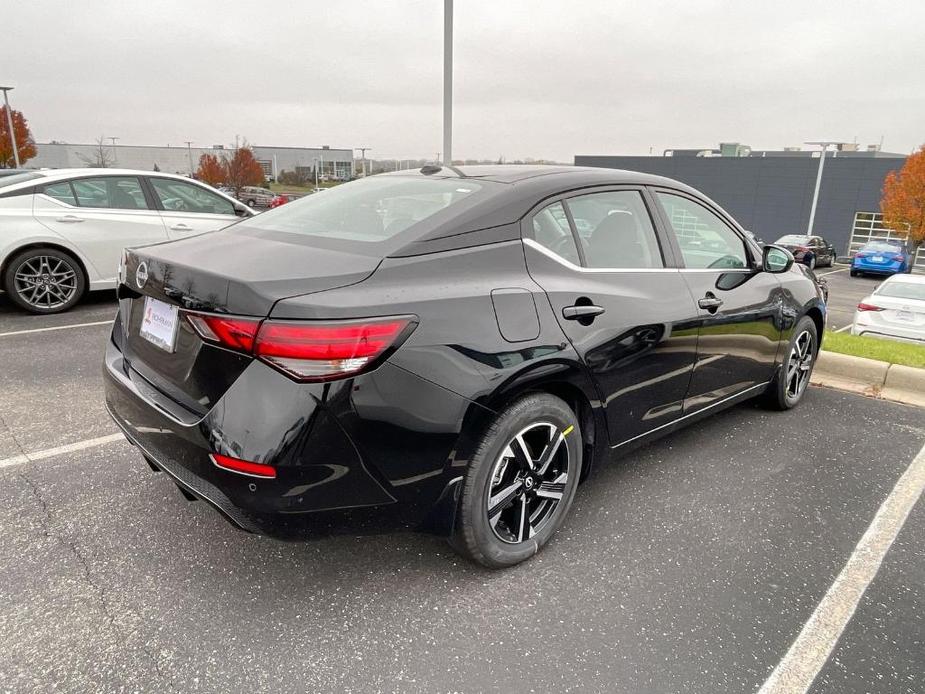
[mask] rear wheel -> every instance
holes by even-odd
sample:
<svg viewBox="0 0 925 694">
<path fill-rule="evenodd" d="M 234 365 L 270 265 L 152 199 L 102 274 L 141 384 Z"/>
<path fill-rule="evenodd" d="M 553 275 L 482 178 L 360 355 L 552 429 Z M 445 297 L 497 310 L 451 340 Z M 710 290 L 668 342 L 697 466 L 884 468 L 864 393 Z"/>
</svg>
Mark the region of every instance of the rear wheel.
<svg viewBox="0 0 925 694">
<path fill-rule="evenodd" d="M 87 284 L 87 279 L 79 263 L 68 253 L 51 248 L 36 248 L 24 251 L 16 255 L 9 263 L 3 281 L 3 286 L 13 302 L 22 308 L 33 313 L 48 314 L 66 311 L 73 307 L 85 292 Z"/>
<path fill-rule="evenodd" d="M 804 316 L 796 323 L 785 357 L 767 390 L 764 395 L 764 402 L 773 409 L 784 410 L 793 408 L 800 402 L 809 384 L 818 351 L 818 336 L 815 323 L 810 317 Z"/>
<path fill-rule="evenodd" d="M 816 267 L 816 256 L 811 254 L 807 261 L 807 265 L 810 270 L 814 270 Z"/>
<path fill-rule="evenodd" d="M 854 269 L 849 270 L 851 278 L 852 277 L 856 277 L 860 275 L 861 273 L 858 271 Z"/>
<path fill-rule="evenodd" d="M 256 206 L 256 203 L 254 199 L 249 199 L 247 203 L 248 206 L 253 208 L 254 207 Z"/>
<path fill-rule="evenodd" d="M 578 420 L 570 408 L 560 399 L 547 394 L 537 394 L 524 397 L 504 410 L 487 429 L 467 470 L 451 545 L 462 555 L 489 568 L 510 567 L 531 557 L 551 538 L 566 517 L 576 490 L 581 469 L 582 446 Z"/>
</svg>

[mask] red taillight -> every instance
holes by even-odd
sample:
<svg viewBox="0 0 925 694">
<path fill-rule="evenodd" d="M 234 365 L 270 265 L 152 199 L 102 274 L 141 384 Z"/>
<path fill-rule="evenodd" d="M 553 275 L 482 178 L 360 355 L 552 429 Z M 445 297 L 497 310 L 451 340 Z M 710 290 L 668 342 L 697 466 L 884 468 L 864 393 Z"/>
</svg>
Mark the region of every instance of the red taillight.
<svg viewBox="0 0 925 694">
<path fill-rule="evenodd" d="M 276 469 L 270 465 L 246 461 L 223 455 L 216 453 L 211 453 L 210 458 L 217 467 L 237 473 L 251 476 L 271 479 L 276 477 Z"/>
<path fill-rule="evenodd" d="M 360 372 L 394 345 L 403 336 L 408 334 L 407 329 L 413 324 L 410 317 L 324 323 L 265 321 L 261 326 L 256 339 L 255 355 L 298 380 L 309 381 L 331 380 Z"/>
<path fill-rule="evenodd" d="M 798 252 L 806 252 L 810 249 L 807 247 L 799 246 L 794 249 Z"/>
<path fill-rule="evenodd" d="M 187 318 L 197 332 L 204 340 L 217 343 L 228 348 L 249 353 L 253 351 L 255 338 L 260 324 L 260 319 L 255 319 L 204 314 L 188 313 Z"/>
<path fill-rule="evenodd" d="M 901 262 L 905 260 L 905 258 L 902 254 L 897 254 L 892 257 L 892 260 L 896 261 Z"/>
<path fill-rule="evenodd" d="M 862 302 L 857 305 L 857 311 L 880 311 L 884 310 L 883 308 L 875 305 L 864 303 Z"/>
</svg>

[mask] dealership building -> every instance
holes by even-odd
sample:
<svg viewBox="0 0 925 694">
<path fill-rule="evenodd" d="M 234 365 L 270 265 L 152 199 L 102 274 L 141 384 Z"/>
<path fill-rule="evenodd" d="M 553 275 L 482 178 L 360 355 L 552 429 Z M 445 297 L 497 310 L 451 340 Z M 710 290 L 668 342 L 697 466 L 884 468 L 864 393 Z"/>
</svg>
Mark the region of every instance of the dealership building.
<svg viewBox="0 0 925 694">
<path fill-rule="evenodd" d="M 786 234 L 804 234 L 807 230 L 819 166 L 819 151 L 792 149 L 769 151 L 757 151 L 739 143 L 722 143 L 718 149 L 668 149 L 660 156 L 575 155 L 575 165 L 625 169 L 665 176 L 693 186 L 717 202 L 743 225 L 769 243 Z M 887 174 L 902 167 L 906 155 L 882 152 L 875 145 L 861 151 L 854 144 L 842 144 L 828 151 L 824 165 L 813 228 L 813 233 L 824 237 L 836 246 L 839 255 L 848 255 L 872 238 L 896 238 L 898 233 L 884 228 L 879 210 L 883 181 Z M 916 264 L 925 270 L 925 249 L 921 249 Z"/>
<path fill-rule="evenodd" d="M 197 169 L 199 160 L 204 153 L 229 158 L 235 149 L 218 145 L 206 148 L 189 146 L 185 143 L 175 146 L 153 146 L 110 144 L 76 144 L 52 142 L 36 144 L 37 155 L 27 163 L 27 168 L 78 168 L 100 165 L 101 160 L 107 167 L 159 171 L 189 175 Z M 335 180 L 348 180 L 353 177 L 353 150 L 324 146 L 316 148 L 259 146 L 249 144 L 266 177 L 275 179 L 284 171 L 299 171 L 309 178 L 314 177 L 316 166 L 319 174 Z"/>
</svg>

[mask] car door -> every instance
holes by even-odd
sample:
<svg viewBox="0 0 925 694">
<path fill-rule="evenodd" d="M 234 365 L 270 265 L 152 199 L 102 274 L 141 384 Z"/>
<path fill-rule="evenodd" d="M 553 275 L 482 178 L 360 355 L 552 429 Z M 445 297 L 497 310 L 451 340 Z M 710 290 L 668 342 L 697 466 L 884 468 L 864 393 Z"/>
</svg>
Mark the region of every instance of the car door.
<svg viewBox="0 0 925 694">
<path fill-rule="evenodd" d="M 673 422 L 681 413 L 696 355 L 696 310 L 687 287 L 663 239 L 659 239 L 642 188 L 613 188 L 569 195 L 543 205 L 524 220 L 524 243 L 529 273 L 544 290 L 563 331 L 588 368 L 599 391 L 600 400 L 606 412 L 610 438 L 613 446 Z"/>
<path fill-rule="evenodd" d="M 115 282 L 123 248 L 166 241 L 167 237 L 163 222 L 145 192 L 139 177 L 126 174 L 83 177 L 50 183 L 37 190 L 33 202 L 33 214 L 36 220 L 77 247 L 95 270 L 100 280 L 106 282 Z"/>
<path fill-rule="evenodd" d="M 167 229 L 168 236 L 173 240 L 220 229 L 238 220 L 233 202 L 197 183 L 171 178 L 151 176 L 148 180 L 151 191 Z"/>
<path fill-rule="evenodd" d="M 681 273 L 698 308 L 698 330 L 697 359 L 685 405 L 685 412 L 696 411 L 749 389 L 758 390 L 773 377 L 781 335 L 782 289 L 776 276 L 759 270 L 758 258 L 754 257 L 742 235 L 719 209 L 686 193 L 665 189 L 657 189 L 653 191 L 658 203 L 662 223 L 671 234 L 671 240 L 683 262 Z M 684 241 L 694 229 L 705 241 L 697 246 L 686 245 Z"/>
</svg>

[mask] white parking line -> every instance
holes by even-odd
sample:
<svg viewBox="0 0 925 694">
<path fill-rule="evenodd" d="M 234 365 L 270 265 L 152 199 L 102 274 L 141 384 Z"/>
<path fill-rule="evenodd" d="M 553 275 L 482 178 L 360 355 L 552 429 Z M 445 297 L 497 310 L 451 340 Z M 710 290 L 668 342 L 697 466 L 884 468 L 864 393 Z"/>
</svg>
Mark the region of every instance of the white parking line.
<svg viewBox="0 0 925 694">
<path fill-rule="evenodd" d="M 53 457 L 59 455 L 87 449 L 126 439 L 122 433 L 118 433 L 85 440 L 61 446 L 23 454 L 0 460 L 0 469 L 19 465 Z"/>
<path fill-rule="evenodd" d="M 839 333 L 843 332 L 850 329 L 851 328 L 851 324 L 845 326 L 834 331 L 834 332 Z"/>
<path fill-rule="evenodd" d="M 109 320 L 101 321 L 50 327 L 30 329 L 0 333 L 0 337 L 12 336 L 32 333 L 52 331 L 75 328 L 95 326 L 110 324 L 114 321 L 111 319 Z"/>
<path fill-rule="evenodd" d="M 852 553 L 847 563 L 828 590 L 786 654 L 757 694 L 795 694 L 807 692 L 834 649 L 869 585 L 875 576 L 887 552 L 902 528 L 909 514 L 925 488 L 925 448 L 924 446 L 900 478 L 889 495 L 880 506 L 871 523 Z"/>
<path fill-rule="evenodd" d="M 839 269 L 824 273 L 816 273 L 818 277 L 819 276 L 825 276 L 836 273 L 845 271 L 851 268 L 848 267 L 844 267 Z"/>
</svg>

